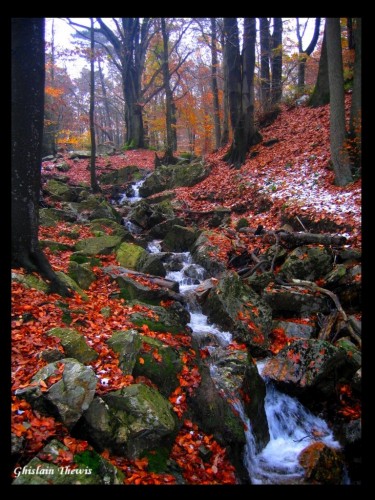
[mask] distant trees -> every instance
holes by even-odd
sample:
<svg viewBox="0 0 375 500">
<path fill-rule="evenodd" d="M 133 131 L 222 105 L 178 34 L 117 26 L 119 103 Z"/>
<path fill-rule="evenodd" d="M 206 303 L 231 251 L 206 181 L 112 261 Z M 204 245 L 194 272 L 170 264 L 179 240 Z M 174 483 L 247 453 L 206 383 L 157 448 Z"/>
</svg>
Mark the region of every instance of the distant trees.
<svg viewBox="0 0 375 500">
<path fill-rule="evenodd" d="M 94 121 L 95 103 L 95 70 L 94 66 L 95 60 L 95 55 L 94 51 L 95 47 L 95 40 L 94 23 L 93 18 L 91 18 L 90 41 L 90 109 L 89 113 L 90 127 L 91 155 L 90 160 L 90 176 L 91 188 L 94 193 L 101 191 L 97 180 L 96 173 L 96 148 L 95 125 Z"/>
<path fill-rule="evenodd" d="M 299 54 L 298 67 L 298 82 L 297 86 L 300 93 L 304 92 L 305 80 L 305 70 L 307 58 L 311 55 L 316 46 L 319 36 L 320 32 L 320 28 L 321 18 L 315 18 L 315 23 L 314 32 L 311 41 L 305 51 L 303 48 L 303 42 L 302 44 L 303 35 L 307 25 L 307 21 L 304 27 L 302 33 L 301 32 L 300 20 L 296 17 L 296 22 L 297 28 L 296 32 L 298 43 Z"/>
<path fill-rule="evenodd" d="M 39 217 L 39 201 L 41 184 L 41 160 L 44 108 L 45 58 L 44 35 L 44 18 L 13 18 L 11 23 L 12 63 L 11 81 L 12 85 L 12 127 L 11 132 L 12 150 L 11 198 L 12 202 L 11 211 L 11 249 L 12 267 L 24 267 L 28 272 L 37 271 L 50 283 L 50 289 L 63 295 L 70 295 L 69 291 L 54 272 L 49 262 L 40 247 L 38 239 Z"/>
<path fill-rule="evenodd" d="M 349 155 L 346 145 L 347 133 L 346 135 L 345 112 L 344 89 L 343 67 L 340 22 L 340 18 L 326 18 L 326 33 L 329 81 L 330 97 L 330 131 L 331 157 L 335 174 L 335 184 L 339 186 L 344 186 L 352 181 L 351 167 Z"/>
</svg>

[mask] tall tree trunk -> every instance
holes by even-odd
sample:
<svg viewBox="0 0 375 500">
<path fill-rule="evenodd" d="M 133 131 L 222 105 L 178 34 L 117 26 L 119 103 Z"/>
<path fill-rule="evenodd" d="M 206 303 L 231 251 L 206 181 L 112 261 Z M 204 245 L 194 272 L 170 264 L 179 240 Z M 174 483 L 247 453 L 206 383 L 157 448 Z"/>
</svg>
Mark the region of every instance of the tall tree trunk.
<svg viewBox="0 0 375 500">
<path fill-rule="evenodd" d="M 224 18 L 224 29 L 226 49 L 225 53 L 228 67 L 228 82 L 229 98 L 230 116 L 233 133 L 233 140 L 230 149 L 224 158 L 229 164 L 235 168 L 239 168 L 244 162 L 246 158 L 246 154 L 251 146 L 260 141 L 260 134 L 255 130 L 254 123 L 254 116 L 252 90 L 254 74 L 255 60 L 255 47 L 254 18 L 245 18 L 244 23 L 244 37 L 243 52 L 240 56 L 238 27 L 236 18 Z"/>
<path fill-rule="evenodd" d="M 56 140 L 59 127 L 58 123 L 58 119 L 52 111 L 52 107 L 55 99 L 52 95 L 46 95 L 45 100 L 44 113 L 45 111 L 44 124 L 43 137 L 42 152 L 42 156 L 55 155 L 57 152 Z M 54 71 L 55 67 L 55 28 L 54 19 L 52 20 L 51 39 L 51 47 L 50 70 L 49 68 L 51 85 L 53 88 L 55 81 L 55 75 Z"/>
<path fill-rule="evenodd" d="M 343 68 L 341 39 L 340 18 L 326 18 L 327 53 L 328 59 L 329 82 L 330 92 L 330 129 L 331 157 L 335 174 L 335 184 L 339 186 L 343 186 L 353 181 L 351 172 L 349 154 L 345 146 L 346 136 L 345 113 Z"/>
<path fill-rule="evenodd" d="M 271 85 L 271 103 L 274 105 L 280 102 L 282 94 L 282 18 L 274 18 L 274 22 L 273 31 L 271 39 L 271 46 L 272 50 L 271 55 L 271 72 L 272 76 Z"/>
<path fill-rule="evenodd" d="M 353 20 L 350 16 L 348 19 L 347 17 L 347 23 L 348 41 L 348 48 L 349 50 L 353 50 L 355 45 L 353 33 Z"/>
<path fill-rule="evenodd" d="M 318 74 L 316 84 L 309 103 L 312 107 L 316 107 L 324 105 L 330 102 L 329 84 L 328 67 L 327 49 L 326 40 L 326 30 L 324 30 L 324 34 L 322 43 L 321 54 L 319 64 Z"/>
<path fill-rule="evenodd" d="M 96 174 L 96 150 L 95 127 L 94 121 L 95 107 L 95 74 L 94 70 L 95 52 L 94 21 L 91 17 L 90 43 L 91 41 L 90 48 L 90 107 L 89 111 L 90 133 L 91 148 L 90 169 L 90 174 L 91 188 L 94 193 L 101 191 L 97 181 Z"/>
<path fill-rule="evenodd" d="M 169 36 L 166 25 L 165 18 L 160 18 L 163 43 L 163 59 L 162 64 L 163 84 L 165 93 L 166 109 L 166 144 L 164 156 L 164 161 L 169 164 L 175 163 L 175 159 L 173 156 L 173 130 L 172 126 L 174 113 L 173 106 L 173 96 L 170 84 L 170 76 L 168 59 L 169 57 L 169 52 L 168 48 Z"/>
<path fill-rule="evenodd" d="M 306 63 L 307 59 L 311 54 L 315 48 L 319 37 L 320 29 L 321 18 L 316 18 L 315 23 L 314 31 L 312 39 L 309 45 L 305 51 L 303 49 L 302 40 L 302 36 L 300 32 L 299 18 L 296 18 L 297 22 L 297 34 L 299 54 L 298 75 L 298 83 L 297 85 L 298 89 L 301 93 L 304 91 L 305 83 L 305 71 Z"/>
<path fill-rule="evenodd" d="M 260 71 L 261 83 L 261 98 L 262 108 L 264 112 L 268 111 L 270 107 L 271 100 L 270 99 L 271 94 L 270 73 L 269 61 L 270 57 L 270 42 L 269 23 L 268 18 L 259 18 L 260 24 L 260 37 L 261 67 Z"/>
<path fill-rule="evenodd" d="M 229 99 L 228 82 L 229 80 L 228 75 L 228 71 L 226 51 L 226 46 L 223 26 L 221 26 L 221 44 L 223 48 L 222 70 L 224 83 L 223 86 L 223 123 L 221 137 L 221 147 L 224 147 L 229 141 Z"/>
<path fill-rule="evenodd" d="M 354 18 L 353 34 L 355 51 L 354 72 L 353 84 L 352 101 L 350 115 L 350 131 L 351 135 L 360 139 L 361 135 L 361 87 L 362 89 L 361 80 L 361 40 L 362 36 L 361 31 L 361 18 Z"/>
<path fill-rule="evenodd" d="M 100 62 L 100 59 L 98 59 L 98 65 L 99 75 L 101 87 L 103 98 L 104 103 L 105 115 L 106 119 L 105 120 L 106 128 L 105 132 L 107 137 L 109 141 L 113 142 L 114 139 L 113 134 L 111 115 L 109 107 L 109 101 L 107 95 L 106 86 L 104 81 L 104 77 L 102 69 Z"/>
<path fill-rule="evenodd" d="M 218 57 L 217 54 L 217 37 L 216 20 L 215 18 L 211 18 L 211 81 L 212 90 L 213 98 L 214 120 L 215 138 L 215 145 L 216 149 L 220 149 L 221 139 L 220 115 L 219 100 L 219 96 L 217 78 Z"/>
<path fill-rule="evenodd" d="M 25 268 L 28 272 L 37 271 L 50 283 L 50 290 L 65 295 L 70 295 L 68 288 L 62 283 L 54 272 L 47 258 L 39 246 L 38 236 L 39 220 L 39 203 L 41 176 L 41 159 L 44 107 L 45 59 L 44 34 L 44 18 L 13 18 L 11 31 L 12 53 L 12 73 L 11 77 L 12 89 L 12 138 L 12 153 L 11 196 L 12 200 L 11 213 L 11 236 L 12 266 Z"/>
</svg>

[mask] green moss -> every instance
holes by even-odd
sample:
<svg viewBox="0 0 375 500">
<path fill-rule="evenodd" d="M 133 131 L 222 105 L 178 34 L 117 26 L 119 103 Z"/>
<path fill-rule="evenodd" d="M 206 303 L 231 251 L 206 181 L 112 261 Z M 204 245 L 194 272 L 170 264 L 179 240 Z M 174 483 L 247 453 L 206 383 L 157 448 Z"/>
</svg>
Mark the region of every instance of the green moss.
<svg viewBox="0 0 375 500">
<path fill-rule="evenodd" d="M 162 447 L 155 450 L 151 450 L 146 452 L 142 454 L 142 458 L 145 457 L 148 459 L 148 465 L 147 469 L 149 472 L 162 473 L 166 472 L 168 468 L 168 462 L 170 450 L 166 447 Z"/>
<path fill-rule="evenodd" d="M 181 333 L 183 329 L 182 327 L 179 328 L 171 326 L 167 326 L 164 324 L 160 322 L 151 320 L 152 319 L 147 319 L 144 317 L 140 318 L 136 318 L 132 317 L 131 320 L 133 324 L 139 327 L 142 327 L 143 325 L 147 325 L 151 331 L 162 332 L 169 332 L 175 334 Z M 158 305 L 154 303 L 150 305 Z"/>
<path fill-rule="evenodd" d="M 102 458 L 99 454 L 92 450 L 85 450 L 84 452 L 74 455 L 74 463 L 75 463 L 82 468 L 86 468 L 91 469 L 93 474 L 99 474 L 101 466 Z"/>
<path fill-rule="evenodd" d="M 122 267 L 137 270 L 140 264 L 147 255 L 146 249 L 132 243 L 123 242 L 119 247 L 116 253 L 116 257 Z"/>
<path fill-rule="evenodd" d="M 242 228 L 250 226 L 248 220 L 244 218 L 240 218 L 237 223 L 236 226 L 236 230 L 238 231 Z"/>
</svg>

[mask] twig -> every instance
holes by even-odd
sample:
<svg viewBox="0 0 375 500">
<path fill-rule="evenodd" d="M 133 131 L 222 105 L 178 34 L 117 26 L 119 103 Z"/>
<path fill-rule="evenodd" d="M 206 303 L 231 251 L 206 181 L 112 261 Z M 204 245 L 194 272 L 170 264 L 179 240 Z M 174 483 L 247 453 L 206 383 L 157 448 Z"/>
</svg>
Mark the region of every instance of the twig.
<svg viewBox="0 0 375 500">
<path fill-rule="evenodd" d="M 301 225 L 305 232 L 309 232 L 305 227 L 302 222 L 298 216 L 296 216 L 296 218 Z"/>
</svg>

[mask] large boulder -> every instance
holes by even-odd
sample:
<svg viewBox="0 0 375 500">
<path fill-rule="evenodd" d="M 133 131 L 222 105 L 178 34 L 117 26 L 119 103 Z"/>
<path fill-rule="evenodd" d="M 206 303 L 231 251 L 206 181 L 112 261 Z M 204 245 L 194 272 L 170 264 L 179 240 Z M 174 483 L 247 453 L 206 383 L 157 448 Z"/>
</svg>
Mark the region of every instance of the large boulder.
<svg viewBox="0 0 375 500">
<path fill-rule="evenodd" d="M 69 262 L 68 274 L 80 287 L 85 290 L 89 288 L 92 283 L 96 280 L 95 274 L 91 271 L 89 263 L 80 264 L 74 261 Z"/>
<path fill-rule="evenodd" d="M 40 208 L 39 213 L 40 224 L 44 226 L 51 227 L 56 226 L 56 221 L 75 222 L 78 217 L 78 212 L 73 211 L 68 207 L 66 209 L 46 208 Z"/>
<path fill-rule="evenodd" d="M 226 270 L 226 264 L 220 257 L 223 248 L 232 246 L 231 240 L 224 235 L 209 231 L 203 231 L 196 240 L 191 249 L 191 251 L 194 261 L 204 267 L 211 276 L 215 276 Z"/>
<path fill-rule="evenodd" d="M 146 324 L 151 331 L 162 332 L 168 332 L 174 334 L 186 334 L 191 332 L 187 324 L 190 320 L 190 314 L 178 301 L 170 301 L 167 307 L 164 307 L 156 305 L 147 305 L 148 312 L 137 311 L 137 312 L 130 313 L 129 317 L 132 323 L 137 326 L 141 327 Z M 135 301 L 130 304 L 137 304 L 137 302 Z M 152 316 L 149 312 L 152 311 Z"/>
<path fill-rule="evenodd" d="M 160 192 L 182 186 L 193 186 L 207 177 L 210 172 L 210 168 L 201 163 L 193 163 L 186 165 L 174 165 L 162 166 L 158 168 L 148 177 L 140 188 L 139 192 L 141 197 L 147 197 Z"/>
<path fill-rule="evenodd" d="M 184 227 L 185 223 L 183 219 L 179 217 L 173 217 L 157 224 L 152 227 L 149 232 L 150 236 L 156 239 L 162 239 L 176 226 Z"/>
<path fill-rule="evenodd" d="M 144 376 L 150 379 L 156 385 L 163 396 L 168 397 L 179 385 L 178 375 L 182 368 L 182 363 L 178 352 L 171 347 L 156 339 L 141 335 L 142 345 L 134 367 L 133 374 L 135 377 L 140 376 Z"/>
<path fill-rule="evenodd" d="M 54 179 L 50 179 L 45 183 L 44 189 L 52 200 L 59 201 L 77 201 L 78 195 L 77 188 L 68 186 L 67 184 L 58 181 Z"/>
<path fill-rule="evenodd" d="M 215 350 L 213 357 L 215 365 L 214 378 L 215 382 L 219 388 L 223 390 L 227 397 L 234 400 L 240 392 L 244 401 L 245 412 L 251 423 L 255 440 L 256 451 L 259 452 L 266 446 L 270 439 L 266 414 L 264 405 L 266 393 L 266 389 L 265 382 L 259 374 L 255 363 L 249 354 L 245 350 L 233 349 L 227 349 L 220 347 Z"/>
<path fill-rule="evenodd" d="M 118 236 L 109 236 L 105 235 L 107 236 L 93 237 L 84 239 L 80 241 L 76 244 L 75 249 L 85 255 L 90 255 L 92 256 L 100 254 L 103 255 L 112 253 L 116 248 L 120 246 L 121 242 L 121 238 Z"/>
<path fill-rule="evenodd" d="M 298 319 L 294 322 L 291 318 L 289 319 L 281 320 L 277 320 L 273 321 L 273 330 L 276 329 L 282 330 L 287 338 L 292 338 L 296 339 L 303 338 L 308 339 L 314 336 L 316 329 L 313 325 L 309 324 L 303 323 Z"/>
<path fill-rule="evenodd" d="M 139 264 L 138 270 L 144 273 L 156 276 L 165 277 L 166 275 L 166 270 L 163 264 L 163 255 L 157 254 L 148 254 Z"/>
<path fill-rule="evenodd" d="M 357 307 L 361 304 L 362 286 L 362 273 L 361 264 L 349 261 L 338 265 L 329 273 L 325 277 L 325 287 L 328 289 L 333 291 L 338 297 L 344 308 L 352 308 L 355 303 Z"/>
<path fill-rule="evenodd" d="M 57 327 L 48 331 L 47 335 L 59 338 L 62 346 L 67 357 L 75 358 L 82 363 L 85 364 L 97 359 L 98 353 L 93 349 L 89 346 L 81 334 L 75 330 L 71 328 L 63 328 Z"/>
<path fill-rule="evenodd" d="M 344 463 L 342 457 L 337 451 L 321 442 L 318 442 L 311 444 L 301 451 L 298 457 L 299 462 L 305 471 L 304 477 L 306 482 L 309 484 L 331 484 L 338 485 L 343 484 Z"/>
<path fill-rule="evenodd" d="M 99 177 L 101 184 L 108 185 L 106 184 L 115 185 L 122 185 L 127 183 L 132 182 L 138 181 L 145 177 L 145 176 L 149 171 L 133 165 L 129 165 L 115 170 L 109 173 L 103 174 Z"/>
<path fill-rule="evenodd" d="M 92 368 L 84 365 L 75 359 L 71 358 L 65 358 L 65 359 L 48 364 L 40 370 L 32 377 L 30 386 L 25 388 L 16 390 L 16 396 L 27 400 L 32 406 L 36 410 L 44 414 L 54 416 L 71 430 L 81 417 L 84 411 L 88 409 L 90 404 L 93 400 L 97 383 L 97 378 Z M 58 376 L 61 365 L 65 366 L 61 377 L 49 387 L 47 383 L 49 378 Z"/>
<path fill-rule="evenodd" d="M 63 206 L 64 209 L 74 213 L 79 220 L 92 220 L 99 219 L 103 218 L 113 220 L 119 223 L 121 220 L 121 216 L 110 203 L 107 202 L 102 196 L 90 195 L 84 200 L 79 202 L 74 202 L 64 203 Z"/>
<path fill-rule="evenodd" d="M 295 248 L 292 252 L 290 252 L 280 270 L 280 274 L 288 280 L 295 278 L 298 279 L 314 281 L 317 279 L 322 277 L 332 269 L 332 261 L 333 263 L 332 253 L 327 251 L 325 247 L 319 246 L 310 246 L 306 245 Z"/>
<path fill-rule="evenodd" d="M 142 339 L 141 335 L 135 330 L 129 330 L 125 331 L 115 331 L 112 335 L 106 342 L 113 351 L 119 354 L 119 366 L 124 374 L 132 374 L 140 349 L 141 349 Z"/>
<path fill-rule="evenodd" d="M 209 367 L 202 362 L 199 368 L 201 379 L 201 383 L 192 394 L 188 394 L 187 399 L 188 405 L 193 415 L 194 419 L 198 424 L 200 429 L 207 434 L 212 434 L 221 445 L 226 447 L 230 460 L 236 468 L 236 472 L 242 482 L 249 482 L 248 473 L 243 464 L 243 456 L 246 439 L 244 428 L 244 424 L 239 414 L 233 410 L 233 408 L 217 386 L 213 378 L 210 373 Z"/>
<path fill-rule="evenodd" d="M 308 317 L 316 313 L 328 314 L 331 310 L 331 299 L 324 295 L 299 286 L 287 286 L 270 284 L 262 293 L 262 298 L 271 308 L 274 314 L 278 316 L 295 316 Z"/>
<path fill-rule="evenodd" d="M 156 448 L 172 440 L 177 430 L 177 419 L 173 411 L 171 403 L 156 390 L 143 384 L 134 384 L 94 399 L 89 408 L 85 413 L 82 431 L 86 433 L 89 440 L 93 442 L 99 450 L 107 449 L 112 453 L 134 459 L 142 455 L 145 451 Z"/>
<path fill-rule="evenodd" d="M 87 301 L 90 299 L 87 295 L 77 283 L 70 276 L 66 274 L 61 271 L 56 271 L 56 274 L 60 280 L 61 281 L 69 288 L 73 290 L 78 293 L 83 300 Z"/>
<path fill-rule="evenodd" d="M 74 461 L 72 465 L 57 465 L 57 460 L 61 457 L 63 452 L 67 452 L 68 448 L 60 442 L 55 439 L 53 439 L 29 462 L 23 468 L 17 467 L 15 472 L 17 476 L 12 484 L 15 485 L 100 485 L 123 484 L 124 474 L 112 464 L 106 460 L 93 450 L 87 450 L 75 454 L 73 458 Z"/>
<path fill-rule="evenodd" d="M 15 281 L 22 284 L 24 286 L 29 289 L 34 288 L 45 293 L 47 293 L 48 289 L 48 285 L 44 281 L 40 279 L 36 276 L 31 274 L 21 274 L 16 272 L 12 272 L 11 277 L 12 281 Z"/>
<path fill-rule="evenodd" d="M 119 236 L 122 241 L 134 242 L 134 237 L 129 231 L 125 229 L 125 227 L 115 221 L 111 219 L 105 218 L 95 219 L 91 220 L 90 227 L 91 230 L 106 233 L 109 229 L 111 236 Z"/>
<path fill-rule="evenodd" d="M 116 258 L 120 265 L 126 268 L 136 270 L 140 270 L 143 262 L 146 260 L 148 254 L 145 249 L 133 243 L 123 242 L 118 248 L 116 252 Z"/>
<path fill-rule="evenodd" d="M 245 343 L 249 346 L 250 352 L 256 356 L 267 354 L 269 343 L 268 336 L 272 327 L 272 313 L 270 307 L 261 299 L 259 295 L 255 292 L 241 280 L 237 273 L 229 271 L 222 275 L 221 279 L 210 289 L 207 296 L 202 305 L 202 310 L 212 322 L 217 324 L 225 330 L 231 331 L 235 339 Z"/>
<path fill-rule="evenodd" d="M 263 370 L 263 375 L 271 380 L 287 393 L 300 396 L 307 405 L 317 399 L 327 399 L 335 394 L 338 380 L 348 381 L 352 378 L 358 367 L 357 363 L 347 353 L 344 349 L 334 346 L 329 342 L 316 339 L 302 340 L 296 341 L 285 347 L 273 358 L 268 360 Z"/>
<path fill-rule="evenodd" d="M 196 230 L 192 228 L 175 225 L 170 230 L 166 235 L 162 243 L 162 251 L 181 252 L 189 251 L 196 240 L 198 236 L 198 234 Z"/>
</svg>

